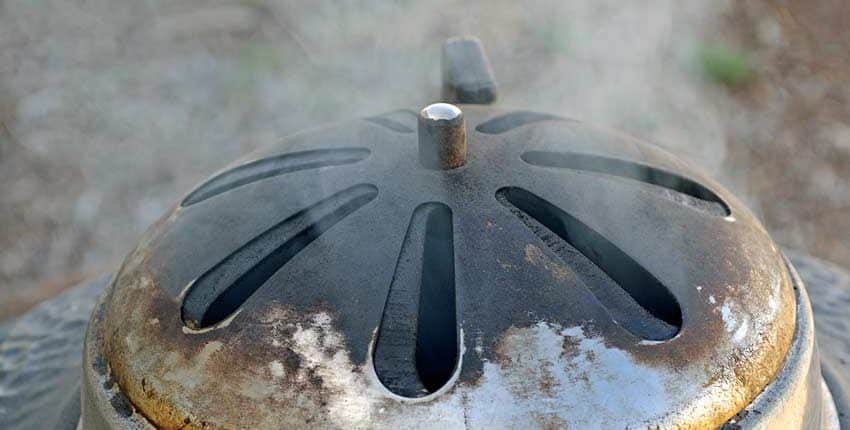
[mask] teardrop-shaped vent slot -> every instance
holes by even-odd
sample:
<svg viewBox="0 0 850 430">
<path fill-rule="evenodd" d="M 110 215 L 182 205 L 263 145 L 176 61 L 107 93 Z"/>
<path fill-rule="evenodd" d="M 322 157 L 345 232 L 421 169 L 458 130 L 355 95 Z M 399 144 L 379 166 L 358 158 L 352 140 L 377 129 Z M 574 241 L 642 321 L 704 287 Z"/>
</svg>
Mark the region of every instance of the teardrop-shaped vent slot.
<svg viewBox="0 0 850 430">
<path fill-rule="evenodd" d="M 681 329 L 682 315 L 679 304 L 667 287 L 633 259 L 596 231 L 556 206 L 534 194 L 521 188 L 508 187 L 498 190 L 496 198 L 509 209 L 563 261 L 568 262 L 582 279 L 587 287 L 606 308 L 615 321 L 637 336 L 651 340 L 669 340 Z"/>
<path fill-rule="evenodd" d="M 529 151 L 520 156 L 524 161 L 535 166 L 570 169 L 600 173 L 630 179 L 653 185 L 676 193 L 678 197 L 670 196 L 674 200 L 691 208 L 719 216 L 727 216 L 731 214 L 730 208 L 721 198 L 708 188 L 688 178 L 656 168 L 638 163 L 601 156 L 588 154 L 546 151 Z"/>
<path fill-rule="evenodd" d="M 180 205 L 185 207 L 195 204 L 222 193 L 260 180 L 293 172 L 329 166 L 335 166 L 356 163 L 368 157 L 371 152 L 365 148 L 336 148 L 295 152 L 253 161 L 218 174 L 204 183 L 189 194 Z"/>
<path fill-rule="evenodd" d="M 521 126 L 541 121 L 558 120 L 563 120 L 563 118 L 553 115 L 529 111 L 515 111 L 489 120 L 476 126 L 477 131 L 487 134 L 500 134 Z"/>
<path fill-rule="evenodd" d="M 373 353 L 375 371 L 381 382 L 394 393 L 409 398 L 421 397 L 437 391 L 448 383 L 457 368 L 459 357 L 458 331 L 456 309 L 452 214 L 450 208 L 440 203 L 424 203 L 414 211 L 403 243 L 387 298 Z"/>
<path fill-rule="evenodd" d="M 192 329 L 206 328 L 219 323 L 235 312 L 260 287 L 283 266 L 316 239 L 337 223 L 374 199 L 379 191 L 374 185 L 360 184 L 337 193 L 285 219 L 254 238 L 221 261 L 195 281 L 187 292 L 182 305 L 182 317 L 185 324 Z"/>
</svg>

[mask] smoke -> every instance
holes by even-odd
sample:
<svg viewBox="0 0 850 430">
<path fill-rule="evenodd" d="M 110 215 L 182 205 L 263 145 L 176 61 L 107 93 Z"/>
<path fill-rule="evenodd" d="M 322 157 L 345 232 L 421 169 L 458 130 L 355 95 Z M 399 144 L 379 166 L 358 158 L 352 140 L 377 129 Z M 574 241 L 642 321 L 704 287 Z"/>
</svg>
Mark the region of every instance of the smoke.
<svg viewBox="0 0 850 430">
<path fill-rule="evenodd" d="M 113 268 L 146 227 L 197 182 L 239 155 L 299 130 L 328 122 L 372 115 L 402 107 L 423 106 L 439 97 L 439 46 L 446 37 L 471 34 L 481 38 L 492 60 L 501 93 L 500 105 L 546 111 L 620 129 L 659 144 L 696 163 L 746 197 L 752 192 L 741 179 L 723 169 L 730 126 L 739 129 L 759 125 L 729 121 L 737 105 L 728 96 L 708 88 L 694 60 L 699 44 L 731 7 L 725 2 L 634 1 L 484 1 L 372 2 L 246 0 L 240 2 L 80 1 L 4 1 L 0 17 L 0 107 L 8 138 L 3 138 L 0 203 L 2 257 L 0 261 L 0 296 L 32 289 L 66 273 Z"/>
<path fill-rule="evenodd" d="M 705 30 L 713 27 L 725 7 L 722 1 L 685 5 L 675 1 L 639 2 L 603 1 L 599 2 L 563 1 L 536 2 L 533 6 L 508 1 L 468 3 L 411 2 L 393 6 L 319 8 L 314 11 L 298 11 L 290 32 L 307 61 L 296 61 L 297 75 L 318 67 L 322 76 L 314 78 L 330 84 L 307 87 L 308 94 L 298 94 L 302 101 L 336 99 L 336 117 L 361 116 L 363 111 L 382 111 L 394 106 L 418 106 L 435 99 L 439 82 L 439 43 L 453 35 L 475 35 L 481 38 L 492 60 L 501 91 L 500 104 L 556 113 L 624 130 L 667 147 L 716 172 L 725 155 L 724 130 L 715 105 L 705 98 L 705 82 L 695 68 L 695 50 Z M 277 86 L 278 91 L 264 92 L 264 103 L 273 109 L 290 101 L 288 91 Z M 292 11 L 281 5 L 270 5 L 276 16 L 291 16 Z"/>
</svg>

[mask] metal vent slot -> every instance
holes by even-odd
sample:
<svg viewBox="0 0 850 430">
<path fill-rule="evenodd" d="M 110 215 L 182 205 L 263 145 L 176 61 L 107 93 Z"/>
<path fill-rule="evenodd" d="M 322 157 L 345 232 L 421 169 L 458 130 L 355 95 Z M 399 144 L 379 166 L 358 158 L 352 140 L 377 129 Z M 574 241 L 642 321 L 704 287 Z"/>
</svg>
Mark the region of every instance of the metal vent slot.
<svg viewBox="0 0 850 430">
<path fill-rule="evenodd" d="M 337 193 L 291 216 L 257 236 L 221 261 L 195 281 L 188 291 L 182 305 L 182 317 L 185 324 L 194 329 L 210 327 L 224 320 L 242 306 L 248 298 L 285 264 L 331 227 L 374 199 L 379 192 L 374 185 L 360 184 Z"/>
<path fill-rule="evenodd" d="M 489 120 L 476 126 L 477 131 L 488 134 L 500 134 L 521 126 L 541 121 L 558 120 L 564 120 L 564 118 L 552 115 L 528 111 L 515 111 Z"/>
<path fill-rule="evenodd" d="M 365 118 L 365 120 L 384 127 L 396 132 L 403 133 L 413 133 L 414 129 L 400 121 L 398 119 L 402 117 L 408 117 L 412 124 L 415 124 L 416 119 L 416 115 L 413 111 L 407 110 L 398 110 L 378 116 Z"/>
<path fill-rule="evenodd" d="M 668 289 L 656 278 L 606 238 L 577 219 L 545 200 L 522 188 L 509 187 L 498 190 L 496 198 L 510 210 L 562 260 L 570 263 L 592 293 L 606 308 L 614 320 L 632 333 L 642 338 L 652 340 L 668 340 L 678 332 L 682 323 L 682 314 L 678 302 Z"/>
<path fill-rule="evenodd" d="M 728 216 L 732 214 L 728 205 L 712 191 L 697 182 L 679 175 L 656 168 L 628 161 L 594 155 L 586 154 L 545 151 L 529 151 L 520 156 L 524 161 L 535 166 L 568 169 L 605 174 L 638 181 L 656 186 L 677 193 L 666 197 L 696 210 L 700 210 L 718 216 Z"/>
<path fill-rule="evenodd" d="M 439 203 L 424 203 L 414 211 L 404 240 L 386 302 L 373 353 L 374 366 L 379 379 L 391 391 L 402 396 L 412 398 L 425 396 L 442 388 L 451 378 L 458 365 L 459 349 L 456 309 L 452 213 L 446 205 Z"/>
<path fill-rule="evenodd" d="M 340 148 L 305 151 L 285 154 L 254 161 L 223 172 L 208 180 L 189 194 L 181 204 L 184 208 L 230 190 L 258 181 L 292 172 L 329 166 L 335 166 L 355 163 L 363 160 L 369 156 L 370 152 L 367 148 Z"/>
</svg>

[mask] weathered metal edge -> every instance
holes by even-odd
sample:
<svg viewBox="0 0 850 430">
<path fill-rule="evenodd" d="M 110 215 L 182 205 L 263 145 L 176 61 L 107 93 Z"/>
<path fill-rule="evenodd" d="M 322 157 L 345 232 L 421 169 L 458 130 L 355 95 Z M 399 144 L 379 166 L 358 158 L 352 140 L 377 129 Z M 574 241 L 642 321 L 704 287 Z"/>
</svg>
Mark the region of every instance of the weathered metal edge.
<svg viewBox="0 0 850 430">
<path fill-rule="evenodd" d="M 108 287 L 98 300 L 92 313 L 90 321 L 86 330 L 83 353 L 81 395 L 81 412 L 78 429 L 93 430 L 110 430 L 114 429 L 131 430 L 155 430 L 155 428 L 145 417 L 138 413 L 111 377 L 111 371 L 108 363 L 102 353 L 103 314 L 104 306 L 110 299 L 114 286 L 114 275 Z"/>
<path fill-rule="evenodd" d="M 773 429 L 778 428 L 840 430 L 832 398 L 822 376 L 815 337 L 813 312 L 805 286 L 801 278 L 787 257 L 783 255 L 794 285 L 797 305 L 795 334 L 792 344 L 782 368 L 777 376 L 754 401 L 722 428 L 727 429 Z"/>
</svg>

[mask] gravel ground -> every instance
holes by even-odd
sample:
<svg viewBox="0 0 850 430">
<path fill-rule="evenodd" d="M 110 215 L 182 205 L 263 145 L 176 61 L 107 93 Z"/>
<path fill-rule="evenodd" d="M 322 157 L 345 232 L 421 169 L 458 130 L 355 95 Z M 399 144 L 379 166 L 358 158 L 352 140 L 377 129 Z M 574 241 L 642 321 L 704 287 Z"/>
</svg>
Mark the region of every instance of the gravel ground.
<svg viewBox="0 0 850 430">
<path fill-rule="evenodd" d="M 435 101 L 439 85 L 439 45 L 446 36 L 473 34 L 482 39 L 493 62 L 504 106 L 534 108 L 618 128 L 673 150 L 706 169 L 745 200 L 779 242 L 850 267 L 850 28 L 850 4 L 836 0 L 679 3 L 686 2 L 556 1 L 535 2 L 491 1 L 370 2 L 249 0 L 241 1 L 0 0 L 0 279 L 0 319 L 20 313 L 81 279 L 116 266 L 144 229 L 194 184 L 241 154 L 305 127 Z M 700 55 L 702 47 L 718 45 L 740 49 L 754 72 L 733 82 L 707 79 Z"/>
</svg>

